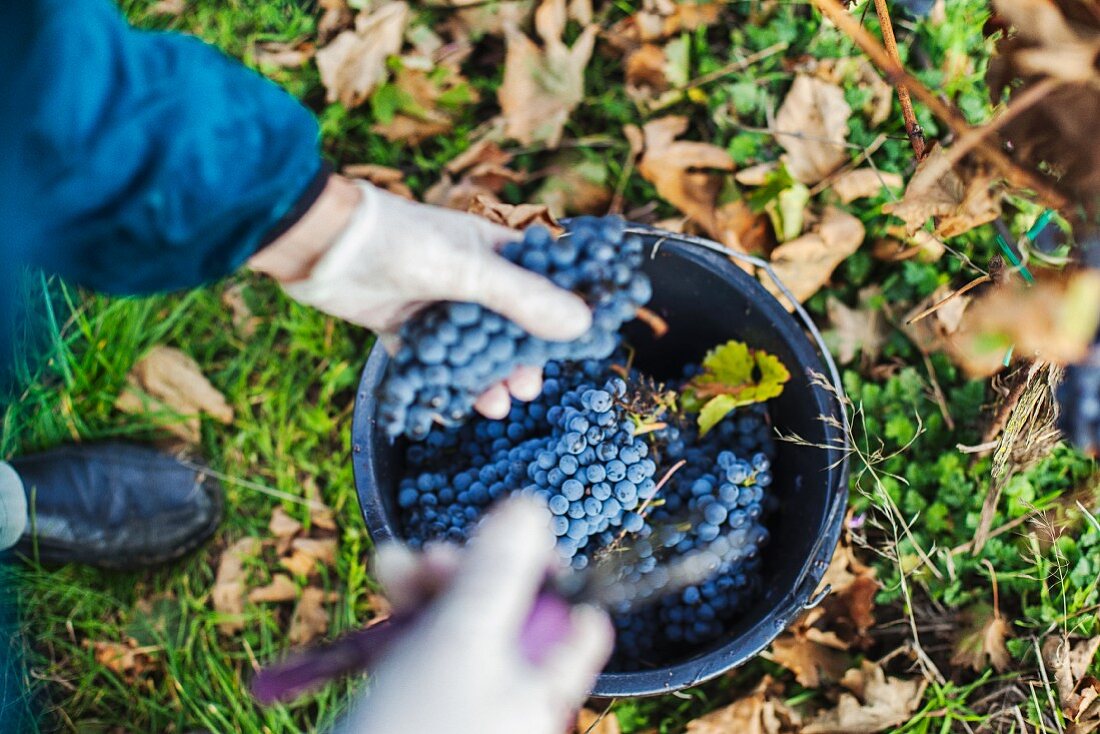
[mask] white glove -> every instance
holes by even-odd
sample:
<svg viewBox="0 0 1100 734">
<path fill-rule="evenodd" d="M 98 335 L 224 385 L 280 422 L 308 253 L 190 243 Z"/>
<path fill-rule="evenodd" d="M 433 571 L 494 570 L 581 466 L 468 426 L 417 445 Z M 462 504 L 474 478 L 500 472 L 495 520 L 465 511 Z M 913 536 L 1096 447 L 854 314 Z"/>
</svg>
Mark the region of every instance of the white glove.
<svg viewBox="0 0 1100 734">
<path fill-rule="evenodd" d="M 546 510 L 530 499 L 512 499 L 489 515 L 465 552 L 450 546 L 435 546 L 420 556 L 394 544 L 379 549 L 376 570 L 396 608 L 421 605 L 425 596 L 441 588 L 416 626 L 398 643 L 375 672 L 372 689 L 339 730 L 353 734 L 561 734 L 581 704 L 610 653 L 613 633 L 607 614 L 595 608 L 580 606 L 572 608 L 568 636 L 537 665 L 520 654 L 519 634 L 548 571 L 557 562 Z"/>
<path fill-rule="evenodd" d="M 356 182 L 362 197 L 345 230 L 304 279 L 282 286 L 293 299 L 341 319 L 373 329 L 391 352 L 396 342 L 396 331 L 405 320 L 431 302 L 443 300 L 476 302 L 510 319 L 535 336 L 551 340 L 566 340 L 580 337 L 591 325 L 591 310 L 578 296 L 553 285 L 550 281 L 498 256 L 494 248 L 518 238 L 518 233 L 473 215 L 413 202 L 361 181 Z M 502 385 L 489 390 L 478 402 L 477 408 L 490 417 L 504 417 L 510 407 L 509 390 L 519 399 L 531 400 L 542 390 L 539 370 L 522 367 Z"/>
</svg>

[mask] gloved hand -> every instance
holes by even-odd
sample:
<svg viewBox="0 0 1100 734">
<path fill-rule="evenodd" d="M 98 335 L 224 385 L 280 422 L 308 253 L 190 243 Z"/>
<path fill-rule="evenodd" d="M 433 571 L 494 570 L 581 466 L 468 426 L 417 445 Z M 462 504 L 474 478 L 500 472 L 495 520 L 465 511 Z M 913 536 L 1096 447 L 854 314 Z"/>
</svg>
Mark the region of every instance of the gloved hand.
<svg viewBox="0 0 1100 734">
<path fill-rule="evenodd" d="M 562 734 L 611 652 L 612 627 L 606 613 L 593 607 L 573 607 L 567 637 L 538 664 L 530 662 L 520 652 L 519 635 L 549 568 L 557 562 L 545 509 L 529 499 L 512 499 L 490 514 L 465 551 L 449 546 L 434 546 L 417 556 L 401 546 L 380 547 L 376 562 L 377 573 L 396 609 L 417 607 L 434 595 L 422 617 L 375 671 L 372 689 L 338 730 L 356 734 Z"/>
<path fill-rule="evenodd" d="M 362 181 L 356 183 L 361 196 L 346 228 L 302 280 L 283 284 L 284 290 L 296 300 L 327 313 L 374 330 L 392 351 L 400 324 L 430 302 L 444 300 L 476 302 L 512 320 L 535 336 L 553 340 L 566 340 L 580 337 L 591 325 L 591 311 L 580 298 L 553 285 L 549 281 L 498 256 L 494 248 L 517 238 L 517 233 L 476 216 L 409 201 Z M 533 399 L 541 389 L 540 371 L 523 367 L 505 382 L 518 399 Z M 510 404 L 508 390 L 499 386 L 482 396 L 477 408 L 490 417 L 504 417 Z"/>
</svg>

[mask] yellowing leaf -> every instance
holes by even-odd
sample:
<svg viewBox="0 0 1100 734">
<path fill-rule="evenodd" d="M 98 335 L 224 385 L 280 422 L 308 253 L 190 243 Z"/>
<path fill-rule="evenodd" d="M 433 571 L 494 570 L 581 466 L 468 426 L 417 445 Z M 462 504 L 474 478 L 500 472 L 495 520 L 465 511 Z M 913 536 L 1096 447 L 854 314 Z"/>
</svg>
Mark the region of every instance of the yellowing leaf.
<svg viewBox="0 0 1100 734">
<path fill-rule="evenodd" d="M 541 49 L 512 23 L 505 28 L 507 46 L 503 81 L 498 91 L 498 97 L 505 121 L 506 134 L 526 145 L 539 142 L 555 148 L 560 141 L 564 127 L 572 111 L 583 99 L 585 70 L 593 50 L 598 27 L 594 25 L 587 26 L 571 48 L 562 41 L 567 16 L 565 0 L 544 0 L 536 12 L 535 27 L 545 46 Z"/>
<path fill-rule="evenodd" d="M 355 29 L 344 31 L 316 53 L 316 61 L 329 103 L 339 101 L 350 109 L 363 103 L 387 75 L 386 60 L 400 52 L 409 12 L 406 2 L 391 2 L 370 13 L 363 12 L 357 17 Z"/>
<path fill-rule="evenodd" d="M 738 407 L 768 400 L 781 394 L 785 383 L 790 379 L 790 373 L 778 358 L 761 350 L 751 350 L 742 342 L 732 340 L 711 350 L 704 359 L 702 364 L 704 372 L 692 380 L 685 389 L 685 405 L 703 404 L 698 417 L 701 434 L 705 434 L 732 410 Z"/>
<path fill-rule="evenodd" d="M 796 78 L 776 116 L 775 123 L 777 142 L 787 151 L 781 158 L 794 179 L 808 185 L 816 184 L 848 161 L 849 157 L 846 141 L 848 130 L 847 125 L 851 112 L 840 87 L 801 73 Z"/>
</svg>

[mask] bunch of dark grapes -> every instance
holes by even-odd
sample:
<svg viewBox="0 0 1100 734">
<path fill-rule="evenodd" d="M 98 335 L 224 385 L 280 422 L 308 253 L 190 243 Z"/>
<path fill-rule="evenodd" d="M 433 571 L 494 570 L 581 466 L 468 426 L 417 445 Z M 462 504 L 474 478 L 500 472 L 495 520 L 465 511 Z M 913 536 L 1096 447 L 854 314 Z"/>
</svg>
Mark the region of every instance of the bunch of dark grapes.
<svg viewBox="0 0 1100 734">
<path fill-rule="evenodd" d="M 401 481 L 398 496 L 407 538 L 414 548 L 429 540 L 465 541 L 492 504 L 507 493 L 525 491 L 548 504 L 561 558 L 581 570 L 611 549 L 632 559 L 619 573 L 648 603 L 614 615 L 618 633 L 616 660 L 620 668 L 634 668 L 718 638 L 757 595 L 761 587 L 760 550 L 769 537 L 763 522 L 776 502 L 768 490 L 772 482 L 771 463 L 775 451 L 766 409 L 758 405 L 735 410 L 701 438 L 692 416 L 668 415 L 666 428 L 636 436 L 628 394 L 638 391 L 639 376 L 631 371 L 629 384 L 611 372 L 612 359 L 546 363 L 543 394 L 530 403 L 515 402 L 507 419 L 498 422 L 479 418 L 430 432 L 426 440 L 406 445 L 407 476 Z M 715 572 L 704 582 L 662 597 L 667 560 L 706 550 L 715 558 Z M 657 477 L 683 459 L 683 463 L 657 495 Z"/>
<path fill-rule="evenodd" d="M 624 236 L 624 223 L 616 217 L 583 217 L 573 221 L 567 234 L 555 239 L 543 226 L 526 229 L 522 240 L 504 245 L 500 255 L 581 296 L 593 310 L 593 325 L 582 337 L 570 342 L 552 342 L 533 337 L 516 324 L 474 303 L 445 302 L 433 305 L 403 326 L 400 334 L 403 345 L 393 359 L 381 390 L 379 417 L 388 435 L 422 439 L 430 434 L 433 424 L 452 427 L 468 417 L 478 396 L 521 365 L 542 366 L 551 360 L 603 359 L 609 356 L 618 344 L 618 330 L 651 296 L 650 280 L 641 272 L 642 246 L 640 238 Z"/>
<path fill-rule="evenodd" d="M 1060 407 L 1059 426 L 1068 440 L 1081 450 L 1094 455 L 1100 452 L 1100 338 L 1093 343 L 1085 362 L 1069 366 L 1066 370 L 1063 382 L 1059 387 L 1058 396 Z"/>
<path fill-rule="evenodd" d="M 586 567 L 594 549 L 611 543 L 613 527 L 635 533 L 642 529 L 645 520 L 636 511 L 641 503 L 654 496 L 656 464 L 649 458 L 647 442 L 634 436 L 634 424 L 615 401 L 626 393 L 626 382 L 614 376 L 600 388 L 591 383 L 583 383 L 561 395 L 559 402 L 548 410 L 547 418 L 551 427 L 551 438 L 528 467 L 526 491 L 543 499 L 552 513 L 552 527 L 561 556 L 578 569 Z"/>
</svg>

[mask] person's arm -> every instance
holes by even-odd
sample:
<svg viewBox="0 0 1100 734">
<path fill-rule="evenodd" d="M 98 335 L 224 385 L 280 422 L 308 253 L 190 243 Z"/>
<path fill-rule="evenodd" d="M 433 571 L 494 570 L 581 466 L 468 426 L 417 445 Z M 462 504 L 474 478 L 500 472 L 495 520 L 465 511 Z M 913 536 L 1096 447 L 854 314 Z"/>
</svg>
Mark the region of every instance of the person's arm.
<svg viewBox="0 0 1100 734">
<path fill-rule="evenodd" d="M 4 94 L 20 103 L 5 106 L 5 147 L 18 174 L 24 208 L 19 212 L 30 263 L 97 290 L 133 294 L 190 287 L 231 273 L 314 203 L 328 179 L 319 154 L 318 127 L 312 114 L 278 86 L 194 37 L 132 29 L 108 0 L 31 0 L 7 4 L 0 26 L 0 44 L 20 48 L 18 67 L 5 80 Z"/>
</svg>

